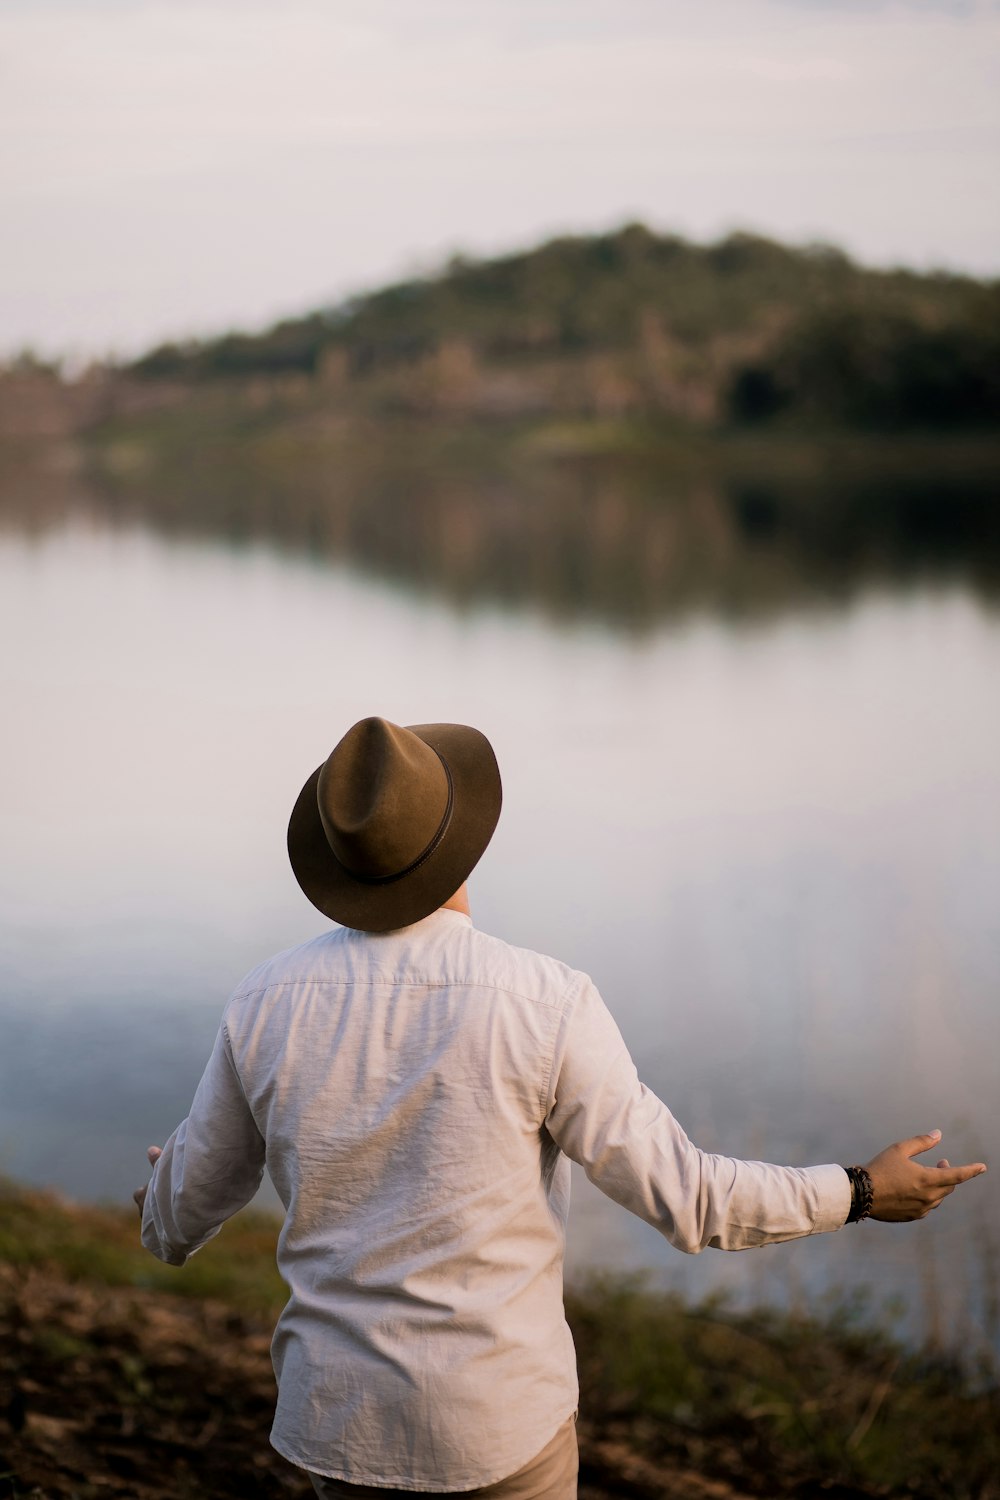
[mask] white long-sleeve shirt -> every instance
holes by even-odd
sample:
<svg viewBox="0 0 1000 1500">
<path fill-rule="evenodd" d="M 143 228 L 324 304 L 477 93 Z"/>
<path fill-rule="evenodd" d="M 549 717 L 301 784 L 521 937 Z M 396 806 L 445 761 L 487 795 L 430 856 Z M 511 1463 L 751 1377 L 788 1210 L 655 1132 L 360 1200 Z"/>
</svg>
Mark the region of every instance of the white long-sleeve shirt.
<svg viewBox="0 0 1000 1500">
<path fill-rule="evenodd" d="M 840 1227 L 850 1207 L 849 1179 L 839 1165 L 793 1169 L 705 1154 L 692 1145 L 665 1105 L 640 1083 L 620 1033 L 590 979 L 560 963 L 485 935 L 458 912 L 443 909 L 411 927 L 375 936 L 339 928 L 261 965 L 235 990 L 189 1115 L 168 1142 L 154 1170 L 143 1214 L 142 1243 L 163 1260 L 179 1265 L 255 1194 L 266 1164 L 286 1210 L 277 1261 L 290 1293 L 271 1346 L 279 1393 L 271 1441 L 293 1464 L 350 1482 L 422 1490 L 467 1490 L 511 1475 L 541 1450 L 577 1405 L 575 1355 L 562 1307 L 562 1275 L 571 1157 L 607 1195 L 652 1224 L 682 1251 L 746 1248 Z"/>
</svg>

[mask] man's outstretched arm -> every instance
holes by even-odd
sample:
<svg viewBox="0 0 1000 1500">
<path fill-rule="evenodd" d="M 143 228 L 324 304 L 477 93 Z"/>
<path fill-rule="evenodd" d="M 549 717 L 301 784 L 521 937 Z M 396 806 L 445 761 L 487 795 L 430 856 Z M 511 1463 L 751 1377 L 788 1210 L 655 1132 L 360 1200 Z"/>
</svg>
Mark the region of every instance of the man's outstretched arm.
<svg viewBox="0 0 1000 1500">
<path fill-rule="evenodd" d="M 170 1264 L 179 1265 L 218 1232 L 223 1222 L 251 1201 L 260 1184 L 265 1164 L 265 1145 L 243 1092 L 224 1028 L 220 1031 L 188 1116 L 168 1140 L 161 1153 L 154 1147 L 147 1152 L 154 1168 L 150 1183 L 133 1194 L 141 1215 L 143 1245 L 155 1255 Z"/>
<path fill-rule="evenodd" d="M 840 1165 L 792 1168 L 705 1153 L 693 1145 L 662 1101 L 642 1084 L 619 1031 L 596 990 L 587 980 L 569 1004 L 554 1058 L 547 1128 L 559 1146 L 609 1196 L 660 1230 L 676 1247 L 693 1254 L 707 1247 L 737 1250 L 836 1229 L 845 1223 L 852 1203 L 848 1175 Z M 900 1221 L 924 1216 L 958 1185 L 985 1170 L 981 1162 L 954 1169 L 944 1161 L 935 1168 L 923 1167 L 911 1158 L 937 1144 L 939 1132 L 891 1145 L 867 1164 L 873 1187 L 873 1218 Z"/>
</svg>

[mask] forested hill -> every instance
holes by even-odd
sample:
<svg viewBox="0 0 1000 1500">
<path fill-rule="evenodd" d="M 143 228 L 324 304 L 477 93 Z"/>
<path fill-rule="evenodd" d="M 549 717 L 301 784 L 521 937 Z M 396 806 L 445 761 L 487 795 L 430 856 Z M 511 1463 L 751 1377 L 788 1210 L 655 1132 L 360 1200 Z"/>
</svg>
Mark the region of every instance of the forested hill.
<svg viewBox="0 0 1000 1500">
<path fill-rule="evenodd" d="M 435 276 L 407 281 L 260 332 L 161 347 L 129 366 L 96 366 L 71 379 L 26 357 L 0 373 L 0 521 L 38 527 L 79 508 L 184 534 L 254 538 L 338 560 L 460 600 L 531 601 L 561 615 L 585 611 L 641 628 L 665 614 L 705 607 L 752 614 L 820 597 L 842 599 L 875 582 L 962 576 L 993 600 L 1000 591 L 1000 286 L 954 275 L 863 269 L 832 248 L 793 249 L 743 234 L 703 247 L 632 225 L 610 235 L 559 239 L 525 253 L 482 262 L 454 261 Z"/>
<path fill-rule="evenodd" d="M 453 259 L 438 275 L 409 280 L 254 334 L 238 333 L 194 343 L 163 345 L 136 362 L 128 373 L 147 379 L 193 382 L 299 375 L 339 390 L 365 392 L 386 409 L 461 415 L 535 415 L 551 412 L 604 416 L 665 415 L 696 423 L 799 421 L 882 427 L 986 426 L 1000 417 L 1000 284 L 950 274 L 862 268 L 830 246 L 794 248 L 742 233 L 705 247 L 634 224 L 610 234 L 556 239 L 530 251 L 490 260 Z"/>
</svg>

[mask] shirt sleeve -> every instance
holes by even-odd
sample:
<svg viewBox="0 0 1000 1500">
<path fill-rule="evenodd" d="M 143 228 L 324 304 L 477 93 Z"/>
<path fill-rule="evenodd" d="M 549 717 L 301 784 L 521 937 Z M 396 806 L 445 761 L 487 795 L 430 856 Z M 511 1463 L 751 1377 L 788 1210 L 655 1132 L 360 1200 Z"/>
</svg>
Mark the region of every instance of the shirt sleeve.
<svg viewBox="0 0 1000 1500">
<path fill-rule="evenodd" d="M 663 1102 L 639 1081 L 636 1069 L 618 1029 L 595 987 L 586 978 L 567 1008 L 555 1046 L 546 1127 L 559 1146 L 605 1194 L 659 1230 L 675 1247 L 692 1254 L 709 1247 L 733 1251 L 837 1229 L 845 1222 L 850 1206 L 850 1184 L 846 1172 L 838 1165 L 792 1168 L 710 1154 L 695 1148 Z"/>
<path fill-rule="evenodd" d="M 145 1200 L 141 1236 L 143 1245 L 162 1261 L 178 1266 L 218 1232 L 224 1222 L 252 1199 L 261 1183 L 265 1161 L 265 1143 L 255 1123 L 238 1076 L 228 1036 L 222 1026 L 187 1117 L 169 1139 L 155 1165 Z"/>
</svg>

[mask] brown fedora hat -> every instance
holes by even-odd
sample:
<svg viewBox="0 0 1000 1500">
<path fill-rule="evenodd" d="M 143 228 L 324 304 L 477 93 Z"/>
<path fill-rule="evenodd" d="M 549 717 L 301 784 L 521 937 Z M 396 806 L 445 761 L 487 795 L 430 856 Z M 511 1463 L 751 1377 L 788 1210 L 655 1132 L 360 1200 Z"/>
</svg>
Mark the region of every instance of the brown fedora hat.
<svg viewBox="0 0 1000 1500">
<path fill-rule="evenodd" d="M 288 828 L 288 851 L 294 874 L 308 899 L 331 920 L 363 931 L 378 932 L 409 925 L 433 912 L 457 891 L 477 863 L 492 837 L 501 809 L 501 783 L 495 755 L 487 738 L 474 728 L 451 723 L 401 727 L 375 716 L 356 723 L 306 782 L 294 806 Z"/>
</svg>

